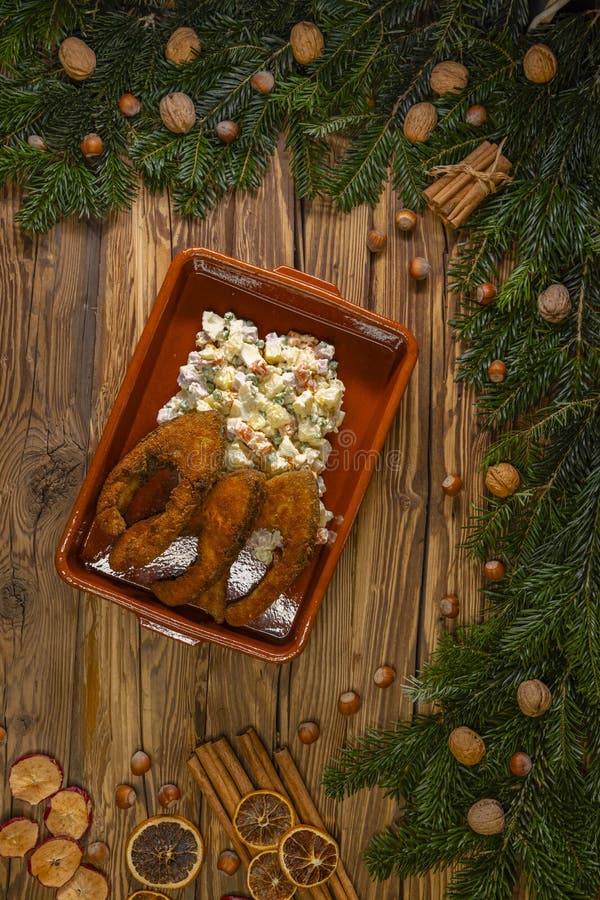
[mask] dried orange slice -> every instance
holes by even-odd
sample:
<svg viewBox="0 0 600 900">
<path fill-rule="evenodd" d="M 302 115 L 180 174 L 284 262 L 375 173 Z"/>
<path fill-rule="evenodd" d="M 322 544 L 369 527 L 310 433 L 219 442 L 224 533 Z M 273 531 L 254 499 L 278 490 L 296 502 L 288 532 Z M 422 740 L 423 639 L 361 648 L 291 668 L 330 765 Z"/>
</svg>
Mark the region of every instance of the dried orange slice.
<svg viewBox="0 0 600 900">
<path fill-rule="evenodd" d="M 169 815 L 160 815 L 146 819 L 137 826 L 129 836 L 126 849 L 127 864 L 133 876 L 144 885 L 153 888 L 175 889 L 184 887 L 196 878 L 204 859 L 204 842 L 201 834 L 194 824 L 181 816 Z"/>
<path fill-rule="evenodd" d="M 150 890 L 140 890 L 136 891 L 128 896 L 127 900 L 170 900 L 164 894 Z"/>
<path fill-rule="evenodd" d="M 249 847 L 260 850 L 273 849 L 277 847 L 281 838 L 293 825 L 295 820 L 292 808 L 288 800 L 278 793 L 267 790 L 257 790 L 246 795 L 240 800 L 234 813 L 232 821 L 237 834 Z"/>
<path fill-rule="evenodd" d="M 256 900 L 288 900 L 296 893 L 296 885 L 291 882 L 282 870 L 279 862 L 277 850 L 267 850 L 260 853 L 250 861 L 247 876 L 247 886 L 252 898 Z"/>
<path fill-rule="evenodd" d="M 339 858 L 339 851 L 338 846 L 334 839 L 324 831 L 313 826 L 305 825 L 299 825 L 289 830 L 283 838 L 279 846 L 279 860 L 282 870 L 293 883 L 300 886 L 309 888 L 327 881 L 335 871 Z"/>
</svg>

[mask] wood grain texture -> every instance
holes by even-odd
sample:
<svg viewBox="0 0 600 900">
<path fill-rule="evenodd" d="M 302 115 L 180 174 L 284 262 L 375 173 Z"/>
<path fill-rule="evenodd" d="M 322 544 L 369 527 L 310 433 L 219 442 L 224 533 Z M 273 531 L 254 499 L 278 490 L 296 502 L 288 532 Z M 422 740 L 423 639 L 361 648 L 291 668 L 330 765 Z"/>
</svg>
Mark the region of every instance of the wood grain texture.
<svg viewBox="0 0 600 900">
<path fill-rule="evenodd" d="M 254 194 L 229 195 L 203 220 L 181 220 L 168 199 L 141 192 L 132 210 L 98 224 L 68 222 L 32 242 L 14 224 L 18 198 L 6 193 L 0 202 L 1 379 L 0 386 L 1 428 L 0 663 L 3 680 L 3 721 L 10 737 L 0 752 L 5 774 L 14 757 L 32 748 L 53 751 L 67 766 L 68 779 L 89 789 L 96 807 L 89 839 L 105 839 L 112 851 L 107 869 L 115 899 L 123 900 L 135 886 L 125 869 L 124 846 L 133 824 L 159 811 L 157 789 L 167 780 L 179 784 L 183 797 L 173 810 L 199 822 L 207 843 L 207 860 L 195 884 L 176 895 L 186 900 L 246 892 L 242 872 L 230 879 L 216 870 L 216 857 L 229 843 L 202 800 L 185 763 L 197 744 L 225 733 L 230 738 L 253 724 L 269 749 L 287 743 L 327 825 L 340 840 L 343 859 L 361 900 L 442 900 L 447 876 L 443 873 L 404 882 L 371 883 L 360 856 L 372 834 L 393 820 L 397 808 L 377 791 L 361 793 L 338 804 L 323 797 L 321 771 L 342 743 L 365 730 L 411 715 L 401 684 L 432 654 L 440 627 L 438 597 L 450 589 L 461 597 L 461 622 L 475 618 L 479 605 L 480 573 L 459 547 L 466 518 L 481 493 L 479 462 L 485 443 L 475 424 L 472 395 L 454 382 L 457 348 L 449 324 L 455 300 L 446 290 L 446 265 L 453 248 L 438 221 L 428 212 L 410 235 L 395 230 L 392 217 L 401 204 L 389 187 L 374 211 L 363 206 L 344 216 L 325 201 L 301 202 L 294 198 L 285 151 L 280 147 L 262 187 Z M 280 667 L 208 645 L 190 647 L 141 628 L 134 616 L 101 599 L 72 591 L 54 575 L 53 550 L 172 255 L 188 246 L 205 246 L 268 268 L 289 265 L 334 283 L 348 299 L 406 324 L 418 337 L 420 357 L 304 653 L 294 662 Z M 41 899 L 48 892 L 33 885 L 20 862 L 0 861 L 0 895 Z M 337 710 L 337 695 L 352 687 L 363 696 L 357 716 L 344 719 Z M 137 805 L 127 812 L 115 809 L 114 787 L 123 780 L 137 788 Z M 429 258 L 434 269 L 427 282 L 416 284 L 408 275 L 408 261 L 418 254 Z M 144 778 L 130 775 L 130 754 L 142 746 L 152 756 L 152 768 Z M 441 494 L 441 481 L 448 471 L 460 471 L 466 486 L 453 501 Z M 299 722 L 318 720 L 322 735 L 314 745 L 303 746 L 295 733 Z M 397 668 L 396 682 L 384 691 L 373 684 L 374 669 L 385 662 Z M 386 251 L 374 257 L 366 248 L 366 234 L 372 226 L 388 234 Z M 20 805 L 11 803 L 4 778 L 0 795 L 3 819 Z"/>
</svg>

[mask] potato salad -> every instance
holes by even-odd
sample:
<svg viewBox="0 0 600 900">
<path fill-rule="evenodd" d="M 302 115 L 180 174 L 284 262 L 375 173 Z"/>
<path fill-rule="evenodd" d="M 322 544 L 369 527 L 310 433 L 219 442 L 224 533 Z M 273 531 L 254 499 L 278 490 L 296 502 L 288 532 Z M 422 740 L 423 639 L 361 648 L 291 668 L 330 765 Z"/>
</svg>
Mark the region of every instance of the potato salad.
<svg viewBox="0 0 600 900">
<path fill-rule="evenodd" d="M 157 422 L 163 423 L 190 410 L 217 410 L 227 417 L 227 448 L 225 466 L 229 471 L 245 467 L 257 467 L 272 475 L 292 469 L 308 468 L 315 474 L 321 498 L 326 490 L 322 475 L 332 448 L 325 435 L 337 431 L 343 420 L 342 403 L 345 387 L 337 375 L 334 346 L 309 335 L 292 332 L 282 336 L 272 331 L 261 340 L 254 322 L 238 318 L 231 311 L 222 316 L 212 311 L 204 311 L 201 330 L 196 337 L 196 349 L 189 354 L 187 364 L 180 368 L 178 382 L 180 389 L 159 412 Z M 321 502 L 320 541 L 326 542 L 335 539 L 335 533 L 327 527 L 334 515 Z"/>
</svg>

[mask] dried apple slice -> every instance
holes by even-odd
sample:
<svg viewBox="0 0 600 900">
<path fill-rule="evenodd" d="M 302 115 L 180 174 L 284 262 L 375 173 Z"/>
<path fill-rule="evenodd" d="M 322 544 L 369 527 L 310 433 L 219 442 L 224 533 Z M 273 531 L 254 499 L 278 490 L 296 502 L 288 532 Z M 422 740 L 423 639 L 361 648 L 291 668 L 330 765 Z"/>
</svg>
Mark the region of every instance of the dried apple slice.
<svg viewBox="0 0 600 900">
<path fill-rule="evenodd" d="M 37 822 L 25 817 L 14 817 L 0 825 L 0 857 L 11 858 L 22 857 L 36 845 L 39 835 L 39 826 Z"/>
<path fill-rule="evenodd" d="M 56 759 L 45 754 L 29 754 L 21 757 L 13 763 L 10 771 L 9 780 L 10 789 L 13 796 L 34 805 L 49 797 L 62 787 L 63 780 L 63 769 Z"/>
<path fill-rule="evenodd" d="M 83 854 L 83 848 L 77 841 L 69 837 L 51 837 L 42 842 L 30 855 L 28 864 L 30 874 L 37 878 L 42 885 L 56 888 L 61 887 L 72 878 L 80 865 Z"/>
<path fill-rule="evenodd" d="M 78 840 L 86 833 L 92 822 L 92 805 L 91 800 L 87 792 L 77 786 L 70 786 L 58 791 L 49 798 L 44 816 L 44 820 L 48 830 L 52 835 L 68 836 Z"/>
<path fill-rule="evenodd" d="M 55 900 L 105 900 L 109 895 L 109 887 L 107 879 L 104 874 L 89 866 L 80 866 L 72 878 L 57 891 Z"/>
</svg>

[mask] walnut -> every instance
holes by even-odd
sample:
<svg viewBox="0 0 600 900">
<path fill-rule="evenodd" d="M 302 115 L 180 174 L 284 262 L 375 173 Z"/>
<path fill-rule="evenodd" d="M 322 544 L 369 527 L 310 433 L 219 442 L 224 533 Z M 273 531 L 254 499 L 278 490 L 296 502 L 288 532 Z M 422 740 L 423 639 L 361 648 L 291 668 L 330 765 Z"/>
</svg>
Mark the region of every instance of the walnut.
<svg viewBox="0 0 600 900">
<path fill-rule="evenodd" d="M 460 63 L 452 61 L 444 61 L 434 66 L 430 76 L 430 86 L 433 92 L 439 95 L 443 95 L 449 93 L 458 93 L 467 86 L 469 74 L 468 69 Z"/>
<path fill-rule="evenodd" d="M 426 102 L 421 102 L 412 106 L 408 111 L 404 119 L 403 128 L 404 134 L 411 143 L 426 142 L 437 123 L 438 116 L 437 112 L 433 104 Z"/>
<path fill-rule="evenodd" d="M 197 34 L 192 28 L 186 27 L 180 27 L 173 32 L 168 41 L 166 46 L 165 53 L 167 60 L 179 65 L 188 63 L 194 60 L 200 52 L 200 42 Z"/>
<path fill-rule="evenodd" d="M 516 491 L 520 483 L 520 476 L 516 468 L 509 463 L 502 462 L 495 466 L 489 467 L 485 477 L 485 483 L 487 488 L 494 496 L 502 498 L 508 497 Z"/>
<path fill-rule="evenodd" d="M 568 289 L 563 284 L 555 283 L 546 288 L 539 296 L 537 300 L 537 304 L 539 315 L 546 321 L 553 323 L 557 323 L 568 317 L 571 311 L 571 302 Z"/>
<path fill-rule="evenodd" d="M 552 695 L 550 690 L 547 685 L 538 679 L 532 679 L 521 682 L 518 687 L 517 694 L 517 702 L 520 709 L 523 714 L 530 717 L 538 717 L 542 715 L 550 709 L 552 702 Z"/>
<path fill-rule="evenodd" d="M 524 58 L 523 65 L 525 77 L 530 81 L 537 84 L 543 84 L 552 80 L 556 74 L 558 67 L 557 59 L 552 51 L 547 45 L 541 44 L 534 44 L 527 52 Z"/>
<path fill-rule="evenodd" d="M 59 60 L 64 70 L 70 78 L 76 81 L 83 81 L 90 77 L 94 72 L 96 67 L 96 56 L 93 50 L 82 40 L 76 37 L 67 37 L 60 45 L 58 53 Z"/>
<path fill-rule="evenodd" d="M 290 43 L 292 54 L 297 62 L 301 65 L 308 65 L 324 54 L 324 38 L 322 33 L 318 27 L 312 22 L 306 21 L 302 21 L 293 26 L 290 35 Z"/>
<path fill-rule="evenodd" d="M 194 126 L 196 119 L 196 114 L 194 104 L 192 100 L 187 94 L 180 92 L 173 92 L 163 97 L 160 102 L 159 107 L 161 119 L 168 130 L 174 133 L 188 133 Z"/>
<path fill-rule="evenodd" d="M 501 833 L 505 826 L 504 811 L 500 803 L 496 800 L 487 798 L 479 801 L 472 805 L 467 814 L 467 821 L 470 827 L 475 833 L 483 835 L 489 835 Z"/>
<path fill-rule="evenodd" d="M 483 739 L 473 730 L 465 726 L 461 726 L 453 729 L 448 738 L 448 744 L 450 751 L 457 761 L 465 765 L 471 766 L 477 764 L 484 756 L 486 749 Z"/>
</svg>

